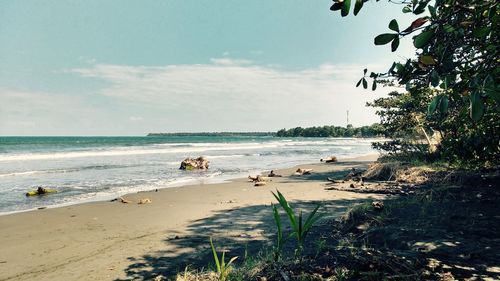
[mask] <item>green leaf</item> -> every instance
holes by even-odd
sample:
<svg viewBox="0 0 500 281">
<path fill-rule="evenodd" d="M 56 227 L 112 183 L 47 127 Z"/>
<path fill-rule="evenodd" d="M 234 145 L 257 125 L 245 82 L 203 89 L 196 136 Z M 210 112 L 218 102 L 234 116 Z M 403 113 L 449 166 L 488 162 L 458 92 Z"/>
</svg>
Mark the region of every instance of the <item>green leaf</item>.
<svg viewBox="0 0 500 281">
<path fill-rule="evenodd" d="M 485 94 L 491 98 L 497 101 L 497 103 L 500 103 L 500 90 L 498 86 L 496 88 L 492 86 L 488 86 L 484 88 Z"/>
<path fill-rule="evenodd" d="M 416 15 L 420 14 L 424 12 L 425 12 L 425 7 L 427 6 L 428 2 L 424 1 L 422 2 L 414 9 L 413 13 Z"/>
<path fill-rule="evenodd" d="M 366 68 L 363 70 L 364 74 L 365 76 L 367 72 L 367 68 Z"/>
<path fill-rule="evenodd" d="M 279 236 L 280 235 L 282 234 L 281 219 L 279 215 L 279 213 L 277 209 L 276 205 L 272 204 L 273 212 L 273 214 L 278 231 Z"/>
<path fill-rule="evenodd" d="M 340 10 L 342 8 L 343 4 L 344 3 L 336 2 L 330 7 L 330 10 L 335 11 Z"/>
<path fill-rule="evenodd" d="M 403 13 L 411 13 L 412 11 L 411 7 L 407 6 L 405 6 L 402 10 Z"/>
<path fill-rule="evenodd" d="M 436 18 L 437 14 L 436 16 L 436 8 L 433 6 L 429 5 L 428 8 L 430 14 L 432 18 Z"/>
<path fill-rule="evenodd" d="M 303 215 L 302 211 L 299 212 L 298 229 L 297 234 L 299 235 L 296 235 L 300 238 L 302 236 L 303 230 L 303 222 L 302 217 L 303 219 Z"/>
<path fill-rule="evenodd" d="M 364 77 L 362 80 L 364 90 L 365 88 L 366 90 L 368 86 L 367 81 Z"/>
<path fill-rule="evenodd" d="M 350 9 L 351 1 L 352 0 L 344 0 L 343 3 L 341 11 L 341 16 L 344 17 L 348 15 Z"/>
<path fill-rule="evenodd" d="M 357 82 L 356 87 L 359 87 L 362 82 L 363 78 L 362 78 Z"/>
<path fill-rule="evenodd" d="M 491 29 L 487 26 L 482 27 L 478 28 L 473 31 L 473 35 L 478 38 L 482 38 L 487 36 Z"/>
<path fill-rule="evenodd" d="M 394 19 L 390 21 L 389 25 L 389 29 L 393 30 L 394 31 L 399 32 L 399 27 L 397 21 Z"/>
<path fill-rule="evenodd" d="M 377 87 L 377 85 L 376 80 L 373 80 L 372 89 L 372 91 L 375 91 Z"/>
<path fill-rule="evenodd" d="M 388 73 L 392 74 L 394 70 L 395 66 L 396 68 L 396 64 L 394 61 L 393 63 L 388 71 Z"/>
<path fill-rule="evenodd" d="M 482 117 L 484 113 L 484 104 L 481 98 L 481 94 L 478 92 L 473 92 L 470 96 L 470 116 L 473 121 L 479 121 Z"/>
<path fill-rule="evenodd" d="M 405 86 L 405 90 L 409 92 L 412 90 L 412 84 L 410 83 L 406 83 Z"/>
<path fill-rule="evenodd" d="M 441 96 L 438 96 L 434 97 L 428 107 L 428 115 L 430 115 L 434 113 L 441 98 Z"/>
<path fill-rule="evenodd" d="M 354 15 L 356 16 L 359 12 L 363 6 L 364 2 L 363 0 L 356 0 L 354 8 Z"/>
<path fill-rule="evenodd" d="M 497 101 L 498 102 L 500 102 L 500 85 L 496 85 L 492 75 L 487 75 L 483 82 L 483 88 L 486 95 L 491 98 Z"/>
<path fill-rule="evenodd" d="M 449 24 L 445 24 L 443 27 L 443 29 L 446 33 L 450 33 L 454 31 L 455 30 L 453 26 Z"/>
<path fill-rule="evenodd" d="M 400 42 L 399 37 L 395 37 L 391 44 L 391 50 L 392 52 L 396 51 L 398 47 Z"/>
<path fill-rule="evenodd" d="M 436 63 L 436 62 L 432 56 L 428 55 L 422 55 L 424 56 L 420 56 L 419 60 L 422 64 L 427 65 L 435 65 Z"/>
<path fill-rule="evenodd" d="M 439 85 L 440 79 L 438 72 L 436 70 L 432 70 L 431 75 L 430 73 L 430 78 L 431 84 L 432 86 L 437 87 Z"/>
<path fill-rule="evenodd" d="M 434 34 L 435 33 L 431 30 L 427 30 L 429 31 L 425 31 L 418 35 L 414 38 L 414 46 L 417 48 L 421 48 L 425 46 L 433 36 Z"/>
<path fill-rule="evenodd" d="M 475 77 L 469 81 L 469 84 L 471 88 L 478 88 L 480 86 L 480 82 L 477 76 Z"/>
<path fill-rule="evenodd" d="M 439 111 L 442 113 L 446 113 L 448 109 L 449 100 L 447 96 L 443 95 L 440 100 L 439 107 Z"/>
<path fill-rule="evenodd" d="M 405 67 L 400 63 L 396 63 L 395 67 L 396 69 L 396 73 L 400 74 L 404 71 Z"/>
<path fill-rule="evenodd" d="M 384 45 L 390 42 L 396 38 L 397 38 L 398 35 L 396 34 L 384 33 L 386 34 L 381 34 L 376 37 L 375 37 L 374 41 L 375 45 Z"/>
<path fill-rule="evenodd" d="M 293 212 L 293 210 L 285 198 L 282 194 L 282 193 L 277 190 L 277 195 L 273 193 L 272 193 L 274 196 L 279 202 L 279 203 L 285 211 L 289 219 L 291 225 L 294 231 L 297 231 L 298 229 L 297 221 Z"/>
<path fill-rule="evenodd" d="M 214 260 L 216 264 L 217 270 L 220 274 L 221 271 L 221 267 L 218 256 L 212 241 L 212 237 L 210 237 L 210 242 L 212 250 L 213 256 L 214 256 Z"/>
<path fill-rule="evenodd" d="M 304 224 L 304 229 L 305 231 L 309 231 L 313 224 L 320 218 L 321 218 L 321 215 L 317 214 L 319 215 L 315 216 L 318 210 L 321 206 L 322 205 L 317 205 L 316 207 L 311 213 L 306 220 Z"/>
</svg>

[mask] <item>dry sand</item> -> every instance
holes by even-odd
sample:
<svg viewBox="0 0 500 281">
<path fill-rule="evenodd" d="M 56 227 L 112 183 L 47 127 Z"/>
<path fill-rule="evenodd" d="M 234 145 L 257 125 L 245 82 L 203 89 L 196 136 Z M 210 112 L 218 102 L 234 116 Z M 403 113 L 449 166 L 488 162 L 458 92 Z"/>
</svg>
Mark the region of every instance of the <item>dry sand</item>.
<svg viewBox="0 0 500 281">
<path fill-rule="evenodd" d="M 326 176 L 343 176 L 350 167 L 364 167 L 378 155 L 340 161 L 334 164 L 312 164 L 299 167 L 315 169 L 311 176 L 291 177 L 296 167 L 275 172 L 285 177 L 272 179 L 266 186 L 255 187 L 246 178 L 220 184 L 186 186 L 127 195 L 123 198 L 135 202 L 127 204 L 119 202 L 97 202 L 0 216 L 0 280 L 112 280 L 149 279 L 161 273 L 167 275 L 183 269 L 186 264 L 204 260 L 209 246 L 208 237 L 213 236 L 217 245 L 248 245 L 252 253 L 271 238 L 274 231 L 270 203 L 274 202 L 271 192 L 278 189 L 296 206 L 308 208 L 311 201 L 326 201 L 323 211 L 335 218 L 355 203 L 378 196 L 325 190 Z M 149 198 L 153 202 L 148 204 L 135 204 L 140 198 Z M 235 250 L 231 255 L 240 254 Z"/>
</svg>

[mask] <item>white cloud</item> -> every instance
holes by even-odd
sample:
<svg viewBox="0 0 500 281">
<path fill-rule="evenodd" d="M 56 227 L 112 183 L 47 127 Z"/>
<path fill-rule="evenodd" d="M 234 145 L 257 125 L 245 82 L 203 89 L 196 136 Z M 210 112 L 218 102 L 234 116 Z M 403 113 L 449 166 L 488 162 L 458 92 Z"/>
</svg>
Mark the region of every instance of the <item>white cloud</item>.
<svg viewBox="0 0 500 281">
<path fill-rule="evenodd" d="M 130 116 L 129 119 L 131 121 L 136 122 L 144 120 L 144 118 L 139 116 Z"/>
<path fill-rule="evenodd" d="M 88 126 L 92 126 L 85 117 L 94 115 L 96 111 L 91 108 L 82 106 L 82 99 L 77 96 L 73 96 L 35 91 L 4 89 L 0 88 L 0 95 L 2 102 L 0 105 L 0 134 L 40 134 L 44 135 L 51 134 L 64 134 L 64 130 L 68 129 L 68 125 L 74 128 Z"/>
<path fill-rule="evenodd" d="M 340 65 L 324 64 L 315 68 L 292 71 L 270 66 L 255 65 L 250 61 L 225 58 L 211 59 L 211 64 L 148 66 L 130 66 L 99 64 L 89 68 L 74 69 L 71 71 L 84 77 L 101 79 L 108 82 L 110 86 L 103 89 L 100 93 L 106 96 L 136 104 L 160 109 L 165 119 L 170 121 L 169 128 L 158 128 L 158 130 L 190 131 L 209 130 L 271 130 L 283 127 L 333 124 L 344 125 L 346 110 L 350 111 L 352 123 L 356 125 L 367 124 L 378 120 L 371 109 L 365 107 L 365 103 L 389 91 L 381 87 L 375 93 L 354 87 L 365 66 L 355 65 Z M 372 65 L 370 69 L 378 67 Z"/>
<path fill-rule="evenodd" d="M 67 71 L 87 79 L 95 79 L 107 82 L 96 92 L 77 93 L 73 92 L 57 93 L 0 88 L 0 135 L 120 135 L 143 134 L 151 132 L 208 131 L 261 131 L 300 126 L 331 125 L 345 125 L 346 110 L 349 110 L 351 124 L 362 125 L 378 121 L 373 109 L 365 108 L 365 103 L 387 93 L 388 89 L 380 87 L 375 93 L 355 87 L 364 67 L 359 65 L 340 65 L 324 64 L 314 68 L 298 70 L 286 70 L 277 66 L 261 66 L 246 60 L 222 59 L 213 59 L 211 64 L 152 66 L 135 66 L 99 64 Z M 81 91 L 84 80 L 76 87 Z M 377 67 L 371 65 L 370 70 Z"/>
<path fill-rule="evenodd" d="M 141 133 L 145 132 L 129 125 L 138 121 L 140 117 L 135 117 L 135 120 L 128 120 L 122 116 L 127 114 L 113 108 L 107 108 L 100 105 L 94 100 L 90 99 L 87 95 L 78 95 L 70 93 L 60 94 L 38 91 L 32 91 L 0 88 L 0 135 L 78 135 L 124 135 L 134 133 Z"/>
<path fill-rule="evenodd" d="M 248 60 L 240 59 L 221 58 L 213 58 L 209 60 L 216 65 L 226 66 L 230 66 L 247 65 L 252 64 L 252 61 Z"/>
</svg>

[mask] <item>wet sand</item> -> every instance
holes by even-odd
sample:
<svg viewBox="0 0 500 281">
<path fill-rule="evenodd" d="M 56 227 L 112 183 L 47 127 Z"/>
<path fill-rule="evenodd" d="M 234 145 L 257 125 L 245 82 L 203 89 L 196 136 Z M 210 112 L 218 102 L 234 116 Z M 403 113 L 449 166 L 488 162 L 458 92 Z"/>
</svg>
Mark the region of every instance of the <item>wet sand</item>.
<svg viewBox="0 0 500 281">
<path fill-rule="evenodd" d="M 212 235 L 218 245 L 245 244 L 254 250 L 273 235 L 273 226 L 270 203 L 275 201 L 270 191 L 278 189 L 296 206 L 307 208 L 310 201 L 323 201 L 328 202 L 322 210 L 332 217 L 339 216 L 350 206 L 363 200 L 379 197 L 373 195 L 325 190 L 326 176 L 342 176 L 352 167 L 365 167 L 378 156 L 376 155 L 345 160 L 332 164 L 319 163 L 299 166 L 314 169 L 311 175 L 299 177 L 290 176 L 297 167 L 276 171 L 282 178 L 273 178 L 266 186 L 256 187 L 246 179 L 240 179 L 225 183 L 185 186 L 131 194 L 123 197 L 132 203 L 110 202 L 96 202 L 0 216 L 0 280 L 113 280 L 148 279 L 160 274 L 167 275 L 183 269 L 185 265 L 203 258 L 203 253 L 209 248 L 208 237 Z M 152 200 L 147 204 L 136 204 L 139 200 L 146 198 Z"/>
</svg>

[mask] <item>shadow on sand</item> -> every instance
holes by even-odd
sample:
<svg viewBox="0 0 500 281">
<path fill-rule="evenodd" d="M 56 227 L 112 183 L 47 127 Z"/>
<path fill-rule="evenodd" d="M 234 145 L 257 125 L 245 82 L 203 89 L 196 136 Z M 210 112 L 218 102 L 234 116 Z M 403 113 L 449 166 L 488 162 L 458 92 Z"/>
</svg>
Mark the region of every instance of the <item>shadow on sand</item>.
<svg viewBox="0 0 500 281">
<path fill-rule="evenodd" d="M 229 251 L 226 255 L 227 259 L 234 256 L 239 256 L 241 261 L 246 254 L 255 255 L 264 247 L 272 244 L 275 231 L 271 205 L 256 205 L 215 212 L 212 216 L 194 221 L 190 223 L 186 233 L 164 238 L 165 247 L 139 257 L 129 257 L 131 264 L 124 270 L 128 278 L 116 280 L 149 280 L 160 274 L 170 279 L 175 276 L 177 272 L 183 272 L 187 265 L 196 268 L 208 267 L 213 258 L 210 248 L 209 237 L 213 237 L 215 246 L 218 250 L 225 249 Z M 292 208 L 304 210 L 306 214 L 319 203 L 323 204 L 321 212 L 326 214 L 325 221 L 330 221 L 326 218 L 334 218 L 344 213 L 352 205 L 366 200 L 334 200 L 325 202 L 315 201 L 297 201 L 291 202 Z"/>
</svg>

